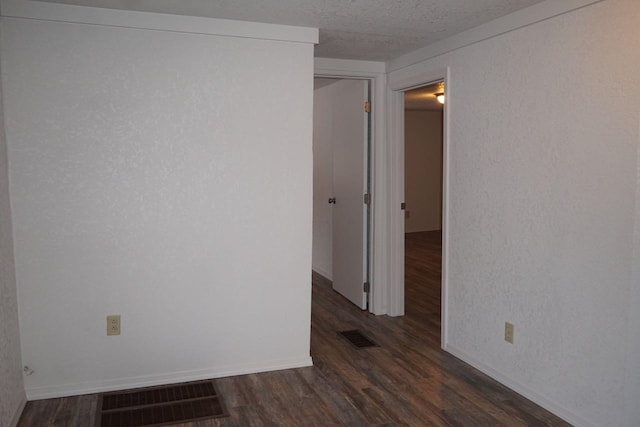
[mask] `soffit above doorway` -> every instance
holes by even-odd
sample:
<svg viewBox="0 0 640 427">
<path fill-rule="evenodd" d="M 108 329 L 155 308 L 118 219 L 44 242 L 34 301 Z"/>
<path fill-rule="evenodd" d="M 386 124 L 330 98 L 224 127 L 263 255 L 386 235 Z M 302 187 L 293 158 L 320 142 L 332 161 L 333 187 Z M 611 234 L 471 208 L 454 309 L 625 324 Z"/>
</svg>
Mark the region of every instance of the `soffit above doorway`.
<svg viewBox="0 0 640 427">
<path fill-rule="evenodd" d="M 391 2 L 387 0 L 259 0 L 40 0 L 49 2 L 82 5 L 114 9 L 141 11 L 181 15 L 220 18 L 277 24 L 320 28 L 320 43 L 316 47 L 315 56 L 319 57 L 379 61 L 386 61 L 503 16 L 543 1 L 539 0 L 408 0 Z"/>
</svg>

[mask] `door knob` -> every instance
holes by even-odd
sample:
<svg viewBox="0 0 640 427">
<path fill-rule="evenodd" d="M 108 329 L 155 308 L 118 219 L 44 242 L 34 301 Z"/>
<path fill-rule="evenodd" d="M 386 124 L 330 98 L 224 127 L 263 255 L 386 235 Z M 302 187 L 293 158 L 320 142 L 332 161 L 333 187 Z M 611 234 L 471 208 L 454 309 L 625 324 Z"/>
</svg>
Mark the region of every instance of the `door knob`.
<svg viewBox="0 0 640 427">
<path fill-rule="evenodd" d="M 328 200 L 329 205 L 330 204 L 335 204 L 336 202 L 336 198 L 334 197 L 330 198 Z"/>
</svg>

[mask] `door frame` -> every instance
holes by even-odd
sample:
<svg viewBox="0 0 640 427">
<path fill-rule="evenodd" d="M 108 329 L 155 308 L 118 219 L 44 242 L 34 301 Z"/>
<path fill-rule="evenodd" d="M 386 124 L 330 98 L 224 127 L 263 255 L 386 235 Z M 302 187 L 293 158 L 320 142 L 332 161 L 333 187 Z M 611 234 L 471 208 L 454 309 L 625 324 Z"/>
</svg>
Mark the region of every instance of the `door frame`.
<svg viewBox="0 0 640 427">
<path fill-rule="evenodd" d="M 443 134 L 442 245 L 441 284 L 441 348 L 446 348 L 448 340 L 447 325 L 449 280 L 450 204 L 450 128 L 453 92 L 449 67 L 442 67 L 417 73 L 407 78 L 390 79 L 387 93 L 389 113 L 389 183 L 389 218 L 389 242 L 391 250 L 389 264 L 389 316 L 404 316 L 404 298 L 405 294 L 404 273 L 405 252 L 404 247 L 404 212 L 400 207 L 404 197 L 404 91 L 439 81 L 445 81 L 446 101 L 444 105 Z"/>
<path fill-rule="evenodd" d="M 370 285 L 369 306 L 369 312 L 378 315 L 388 313 L 388 285 L 389 281 L 388 268 L 389 260 L 388 256 L 387 231 L 386 193 L 387 183 L 386 176 L 387 168 L 385 159 L 387 148 L 384 144 L 384 140 L 386 120 L 385 114 L 386 108 L 385 101 L 387 77 L 384 63 L 321 58 L 314 58 L 314 77 L 369 80 L 370 84 L 371 119 L 370 136 L 371 144 L 370 151 L 371 159 L 370 163 L 371 183 L 370 229 L 369 268 Z"/>
</svg>

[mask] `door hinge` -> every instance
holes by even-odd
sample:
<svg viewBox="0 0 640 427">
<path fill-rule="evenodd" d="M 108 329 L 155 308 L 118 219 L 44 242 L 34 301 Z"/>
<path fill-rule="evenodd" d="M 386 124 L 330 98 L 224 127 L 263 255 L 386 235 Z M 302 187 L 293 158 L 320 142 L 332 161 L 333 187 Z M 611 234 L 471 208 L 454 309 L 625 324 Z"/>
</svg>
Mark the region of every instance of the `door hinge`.
<svg viewBox="0 0 640 427">
<path fill-rule="evenodd" d="M 366 113 L 370 113 L 371 109 L 371 105 L 370 101 L 365 101 L 364 106 L 364 110 Z"/>
<path fill-rule="evenodd" d="M 370 193 L 369 194 L 368 192 L 364 194 L 364 204 L 369 205 L 370 203 L 370 198 L 371 200 Z"/>
<path fill-rule="evenodd" d="M 370 283 L 368 282 L 364 282 L 363 287 L 365 293 L 369 293 L 370 291 Z"/>
<path fill-rule="evenodd" d="M 405 202 L 401 202 L 401 210 L 405 210 L 406 208 L 406 204 Z"/>
</svg>

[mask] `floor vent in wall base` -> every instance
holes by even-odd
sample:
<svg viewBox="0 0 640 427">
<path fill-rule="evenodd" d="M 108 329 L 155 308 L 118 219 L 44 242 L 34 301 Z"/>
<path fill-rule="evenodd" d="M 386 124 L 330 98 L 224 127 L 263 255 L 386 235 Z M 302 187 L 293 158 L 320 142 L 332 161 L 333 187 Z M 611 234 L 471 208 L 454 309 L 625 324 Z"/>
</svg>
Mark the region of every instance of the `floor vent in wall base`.
<svg viewBox="0 0 640 427">
<path fill-rule="evenodd" d="M 361 348 L 376 347 L 377 344 L 365 336 L 358 330 L 350 330 L 346 331 L 342 331 L 338 333 L 348 340 L 352 344 L 357 348 Z"/>
<path fill-rule="evenodd" d="M 136 427 L 161 426 L 229 416 L 223 401 L 216 388 L 213 380 L 202 381 L 130 390 L 119 392 L 104 393 L 99 396 L 95 427 Z"/>
</svg>

